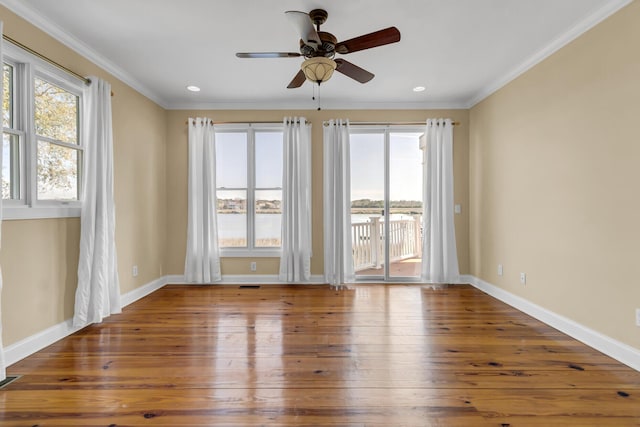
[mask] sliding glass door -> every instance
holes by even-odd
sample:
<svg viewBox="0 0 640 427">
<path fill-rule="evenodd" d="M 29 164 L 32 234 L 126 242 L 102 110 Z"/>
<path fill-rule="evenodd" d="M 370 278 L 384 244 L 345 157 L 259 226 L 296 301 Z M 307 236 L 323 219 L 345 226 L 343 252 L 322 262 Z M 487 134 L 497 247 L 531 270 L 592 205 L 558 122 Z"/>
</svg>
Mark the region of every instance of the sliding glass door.
<svg viewBox="0 0 640 427">
<path fill-rule="evenodd" d="M 350 135 L 351 175 L 351 228 L 355 271 L 357 280 L 394 281 L 404 281 L 417 280 L 420 274 L 422 258 L 421 248 L 422 188 L 423 155 L 420 146 L 420 139 L 424 133 L 424 129 L 413 127 L 364 127 L 352 126 Z"/>
</svg>

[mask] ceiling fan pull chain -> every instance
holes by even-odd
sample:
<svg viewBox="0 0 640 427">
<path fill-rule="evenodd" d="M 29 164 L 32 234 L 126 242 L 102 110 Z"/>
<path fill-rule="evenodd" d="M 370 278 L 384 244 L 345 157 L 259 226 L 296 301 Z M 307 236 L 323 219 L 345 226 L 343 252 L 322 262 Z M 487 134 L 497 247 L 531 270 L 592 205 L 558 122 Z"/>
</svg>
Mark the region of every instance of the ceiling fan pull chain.
<svg viewBox="0 0 640 427">
<path fill-rule="evenodd" d="M 316 84 L 312 84 L 313 90 L 312 100 L 316 100 L 317 98 L 317 106 L 318 104 L 317 110 L 319 111 L 321 110 L 320 99 L 320 83 L 318 83 L 317 86 L 317 97 L 316 94 Z"/>
</svg>

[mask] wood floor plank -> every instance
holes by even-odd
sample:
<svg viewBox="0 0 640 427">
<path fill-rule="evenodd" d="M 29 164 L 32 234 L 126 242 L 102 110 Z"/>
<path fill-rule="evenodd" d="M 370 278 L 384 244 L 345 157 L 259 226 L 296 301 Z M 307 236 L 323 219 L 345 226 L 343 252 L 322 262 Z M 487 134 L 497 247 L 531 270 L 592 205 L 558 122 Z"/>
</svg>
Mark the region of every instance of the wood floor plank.
<svg viewBox="0 0 640 427">
<path fill-rule="evenodd" d="M 296 370 L 285 368 L 273 369 L 259 376 L 249 369 L 225 368 L 216 369 L 196 367 L 165 370 L 142 368 L 114 369 L 113 373 L 88 370 L 81 375 L 71 372 L 59 371 L 55 374 L 29 374 L 29 381 L 22 381 L 14 386 L 12 390 L 24 390 L 119 389 L 152 388 L 162 384 L 167 387 L 187 389 L 204 388 L 244 388 L 248 385 L 257 388 L 287 388 L 293 385 L 298 388 L 311 389 L 351 388 L 410 389 L 488 388 L 542 390 L 561 389 L 585 390 L 614 389 L 640 395 L 640 383 L 629 384 L 630 376 L 620 375 L 616 376 L 605 372 L 593 372 L 583 375 L 576 375 L 570 372 L 544 371 L 484 371 L 452 372 L 448 370 L 435 370 L 417 377 L 410 368 L 383 371 L 379 369 L 331 369 L 323 364 L 315 364 L 308 369 Z"/>
<path fill-rule="evenodd" d="M 24 375 L 0 391 L 0 426 L 109 426 L 142 425 L 181 426 L 195 425 L 368 426 L 640 426 L 640 373 L 468 286 L 433 287 L 414 285 L 364 285 L 340 292 L 324 286 L 263 286 L 258 289 L 243 289 L 236 286 L 168 286 L 140 300 L 98 325 L 90 326 L 9 367 L 8 374 Z"/>
</svg>

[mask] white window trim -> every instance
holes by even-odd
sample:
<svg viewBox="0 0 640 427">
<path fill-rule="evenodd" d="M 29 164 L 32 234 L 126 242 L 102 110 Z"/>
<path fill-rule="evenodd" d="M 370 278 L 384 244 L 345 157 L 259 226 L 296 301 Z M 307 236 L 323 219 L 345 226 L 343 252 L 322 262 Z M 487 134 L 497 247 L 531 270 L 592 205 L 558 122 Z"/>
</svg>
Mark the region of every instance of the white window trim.
<svg viewBox="0 0 640 427">
<path fill-rule="evenodd" d="M 280 258 L 282 253 L 281 249 L 259 248 L 250 249 L 244 248 L 220 248 L 220 256 L 226 258 Z"/>
<path fill-rule="evenodd" d="M 255 210 L 254 192 L 256 191 L 255 180 L 255 133 L 264 131 L 269 132 L 284 132 L 284 128 L 283 123 L 262 123 L 258 124 L 246 123 L 222 124 L 214 125 L 214 132 L 247 132 L 247 167 L 248 173 L 246 190 L 247 194 L 247 241 L 252 245 L 254 240 L 255 226 Z M 246 258 L 250 257 L 259 258 L 277 258 L 281 257 L 282 251 L 281 247 L 275 248 L 260 248 L 250 247 L 242 248 L 224 247 L 220 249 L 220 256 L 228 258 Z M 241 188 L 224 188 L 224 190 L 236 190 Z M 272 189 L 284 190 L 281 187 Z M 223 188 L 217 186 L 216 191 Z M 260 188 L 261 191 L 266 188 Z"/>
<path fill-rule="evenodd" d="M 3 206 L 3 220 L 16 220 L 37 219 L 60 218 L 81 217 L 81 207 L 69 206 L 44 206 L 39 203 L 37 207 L 23 206 Z"/>
<path fill-rule="evenodd" d="M 19 154 L 18 162 L 19 166 L 19 199 L 9 199 L 3 200 L 3 207 L 20 207 L 24 205 L 25 193 L 24 183 L 26 180 L 26 173 L 24 165 L 25 163 L 25 136 L 24 132 L 11 128 L 4 128 L 2 132 L 14 135 L 18 138 Z"/>
<path fill-rule="evenodd" d="M 9 131 L 20 136 L 20 200 L 3 200 L 3 220 L 14 220 L 80 217 L 81 211 L 82 180 L 83 173 L 81 160 L 79 167 L 78 190 L 79 200 L 66 201 L 48 200 L 37 200 L 36 167 L 37 163 L 36 154 L 38 137 L 35 132 L 35 126 L 33 118 L 33 78 L 39 78 L 45 80 L 62 88 L 79 97 L 78 109 L 79 121 L 78 136 L 79 140 L 77 145 L 73 144 L 72 148 L 77 150 L 81 159 L 84 152 L 83 131 L 83 122 L 84 82 L 68 74 L 37 57 L 10 43 L 6 43 L 3 47 L 3 61 L 14 66 L 14 95 L 16 99 L 14 105 L 14 111 L 15 127 Z M 58 145 L 67 146 L 63 143 Z"/>
</svg>

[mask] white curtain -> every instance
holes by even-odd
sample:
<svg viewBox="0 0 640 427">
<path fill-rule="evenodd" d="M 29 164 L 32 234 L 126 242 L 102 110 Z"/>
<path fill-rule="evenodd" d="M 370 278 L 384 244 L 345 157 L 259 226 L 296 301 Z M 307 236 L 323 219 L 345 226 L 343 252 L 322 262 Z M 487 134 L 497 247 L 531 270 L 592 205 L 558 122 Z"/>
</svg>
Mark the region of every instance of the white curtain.
<svg viewBox="0 0 640 427">
<path fill-rule="evenodd" d="M 424 167 L 423 178 L 423 256 L 421 280 L 431 283 L 454 283 L 459 281 L 459 272 L 456 245 L 454 222 L 453 139 L 453 125 L 450 119 L 428 119 L 426 127 L 426 141 L 423 150 Z"/>
<path fill-rule="evenodd" d="M 84 128 L 83 132 L 85 147 L 83 158 L 83 190 L 81 220 L 80 250 L 78 270 L 78 283 L 75 299 L 75 309 L 73 323 L 75 327 L 82 327 L 92 323 L 101 322 L 103 318 L 121 311 L 121 307 L 115 239 L 115 209 L 113 187 L 113 149 L 111 99 L 111 87 L 109 83 L 96 77 L 90 77 L 91 83 L 85 92 L 84 101 Z"/>
<path fill-rule="evenodd" d="M 338 287 L 355 280 L 351 238 L 350 165 L 349 120 L 332 120 L 324 124 L 323 135 L 324 168 L 323 172 L 324 198 L 324 267 L 325 281 L 331 285 Z"/>
<path fill-rule="evenodd" d="M 0 309 L 0 382 L 6 379 L 6 371 L 4 353 L 2 342 L 2 313 Z M 0 63 L 2 63 L 3 56 L 2 41 L 3 27 L 3 23 L 4 22 L 0 21 Z M 0 245 L 1 243 L 2 212 L 2 197 L 0 197 Z M 2 299 L 1 297 L 2 293 L 2 272 L 0 266 L 0 308 Z M 3 84 L 4 78 L 0 83 L 0 99 L 4 99 L 3 92 Z M 0 170 L 2 170 L 2 157 L 0 154 Z"/>
<path fill-rule="evenodd" d="M 220 257 L 218 243 L 216 205 L 216 168 L 214 124 L 209 118 L 188 118 L 188 219 L 187 242 L 185 265 L 185 281 L 195 283 L 209 283 L 221 280 Z"/>
<path fill-rule="evenodd" d="M 310 261 L 312 249 L 311 220 L 311 126 L 307 124 L 305 118 L 287 118 L 284 121 L 283 158 L 282 233 L 282 252 L 280 262 L 279 277 L 281 281 L 293 282 L 308 281 L 310 277 Z"/>
</svg>

